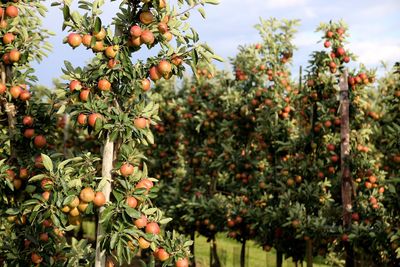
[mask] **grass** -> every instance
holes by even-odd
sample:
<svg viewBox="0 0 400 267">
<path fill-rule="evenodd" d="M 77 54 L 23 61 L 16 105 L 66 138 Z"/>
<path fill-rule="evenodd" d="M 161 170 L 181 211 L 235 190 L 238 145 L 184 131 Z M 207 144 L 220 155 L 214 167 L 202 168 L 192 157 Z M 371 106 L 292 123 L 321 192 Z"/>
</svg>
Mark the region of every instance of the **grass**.
<svg viewBox="0 0 400 267">
<path fill-rule="evenodd" d="M 222 266 L 229 267 L 240 267 L 240 256 L 241 244 L 224 236 L 224 234 L 219 234 L 217 237 L 217 244 L 218 254 L 222 264 Z M 246 267 L 274 267 L 276 263 L 276 255 L 274 251 L 268 252 L 268 253 L 264 251 L 252 241 L 248 241 L 246 249 Z M 206 238 L 199 236 L 195 238 L 195 246 L 196 262 L 198 267 L 209 267 L 210 243 L 207 243 Z M 295 266 L 291 259 L 288 259 L 283 261 L 283 267 L 290 267 Z M 313 267 L 327 267 L 327 265 L 318 263 L 314 263 Z M 317 262 L 322 262 L 320 258 Z M 305 262 L 303 266 L 307 266 Z"/>
</svg>

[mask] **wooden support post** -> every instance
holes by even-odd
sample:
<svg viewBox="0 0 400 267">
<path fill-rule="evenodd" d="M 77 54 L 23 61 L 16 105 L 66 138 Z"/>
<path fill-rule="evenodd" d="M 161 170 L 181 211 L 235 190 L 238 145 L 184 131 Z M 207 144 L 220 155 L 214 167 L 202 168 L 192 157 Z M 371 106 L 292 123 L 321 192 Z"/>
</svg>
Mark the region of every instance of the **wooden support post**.
<svg viewBox="0 0 400 267">
<path fill-rule="evenodd" d="M 349 96 L 348 77 L 348 73 L 345 69 L 342 75 L 341 75 L 339 84 L 340 88 L 341 126 L 341 191 L 343 210 L 343 225 L 345 230 L 350 230 L 351 226 L 352 200 L 353 184 L 350 170 L 349 166 L 350 146 L 350 132 L 349 111 L 350 105 Z M 350 243 L 346 242 L 345 246 L 346 254 L 346 267 L 354 267 L 354 262 L 353 251 Z"/>
<path fill-rule="evenodd" d="M 313 247 L 312 240 L 311 238 L 307 240 L 306 241 L 306 257 L 307 267 L 312 267 L 313 265 Z"/>
<path fill-rule="evenodd" d="M 1 97 L 1 104 L 2 104 L 7 115 L 8 123 L 8 128 L 10 143 L 10 157 L 9 161 L 14 159 L 16 155 L 15 156 L 15 152 L 13 148 L 13 142 L 16 131 L 16 108 L 14 104 L 10 102 L 7 101 L 6 98 Z M 12 80 L 12 70 L 11 66 L 7 66 L 0 62 L 1 81 L 4 85 Z"/>
<path fill-rule="evenodd" d="M 276 266 L 278 267 L 282 267 L 283 261 L 283 255 L 281 251 L 277 250 L 276 253 Z"/>
<path fill-rule="evenodd" d="M 191 252 L 193 256 L 191 260 L 191 265 L 189 266 L 194 267 L 196 267 L 196 263 L 195 250 L 195 231 L 192 231 L 190 236 L 192 241 L 193 241 L 193 244 L 191 246 Z"/>
<path fill-rule="evenodd" d="M 107 180 L 106 184 L 102 190 L 106 198 L 107 203 L 110 199 L 110 196 L 112 188 L 111 186 L 112 182 L 112 173 L 114 157 L 114 143 L 107 137 L 103 150 L 102 174 L 102 178 Z M 100 245 L 100 239 L 105 233 L 99 221 L 98 223 L 97 228 L 96 254 L 95 267 L 104 267 L 106 262 L 106 258 L 105 251 L 102 251 Z M 101 215 L 105 207 L 101 207 L 99 211 L 99 215 L 98 216 L 100 221 Z"/>
<path fill-rule="evenodd" d="M 246 240 L 245 238 L 242 242 L 241 250 L 240 259 L 240 267 L 245 267 L 245 263 L 246 249 Z"/>
</svg>

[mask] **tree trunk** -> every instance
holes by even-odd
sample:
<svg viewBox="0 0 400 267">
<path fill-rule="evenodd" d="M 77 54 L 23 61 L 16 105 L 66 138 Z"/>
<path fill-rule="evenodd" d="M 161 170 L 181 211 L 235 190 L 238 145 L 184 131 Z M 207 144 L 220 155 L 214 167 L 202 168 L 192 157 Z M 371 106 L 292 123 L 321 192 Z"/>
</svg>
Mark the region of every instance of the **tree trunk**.
<svg viewBox="0 0 400 267">
<path fill-rule="evenodd" d="M 213 267 L 220 267 L 221 265 L 218 255 L 217 250 L 217 244 L 215 238 L 215 236 L 212 240 L 212 254 L 211 252 L 212 258 L 212 262 L 210 266 Z"/>
<path fill-rule="evenodd" d="M 246 239 L 244 239 L 242 243 L 241 249 L 240 260 L 240 265 L 241 267 L 245 267 L 245 263 L 246 249 Z"/>
<path fill-rule="evenodd" d="M 110 199 L 111 190 L 112 176 L 111 172 L 113 168 L 114 154 L 114 143 L 107 138 L 104 147 L 103 151 L 102 172 L 102 178 L 107 180 L 106 184 L 102 190 L 106 198 L 107 203 Z M 105 251 L 102 251 L 100 245 L 100 240 L 103 236 L 105 234 L 103 229 L 100 223 L 98 223 L 97 228 L 96 251 L 95 267 L 105 267 L 106 258 Z M 101 207 L 98 216 L 100 222 L 101 215 L 105 207 Z"/>
<path fill-rule="evenodd" d="M 349 111 L 350 104 L 349 99 L 348 76 L 346 69 L 340 78 L 340 89 L 341 123 L 341 190 L 343 210 L 343 226 L 346 231 L 350 230 L 351 226 L 352 199 L 353 185 L 348 161 L 350 152 L 350 134 Z M 354 263 L 353 250 L 350 243 L 346 242 L 345 246 L 346 254 L 346 267 L 354 267 Z"/>
<path fill-rule="evenodd" d="M 196 263 L 195 250 L 195 231 L 193 231 L 192 233 L 191 231 L 190 237 L 193 242 L 193 244 L 191 246 L 191 250 L 193 257 L 191 261 L 191 265 L 189 266 L 193 267 L 196 267 Z"/>
<path fill-rule="evenodd" d="M 283 261 L 283 256 L 282 252 L 277 250 L 276 253 L 276 266 L 278 267 L 282 267 Z"/>
<path fill-rule="evenodd" d="M 313 249 L 312 240 L 310 239 L 309 238 L 306 242 L 306 255 L 307 267 L 312 267 L 313 265 Z"/>
<path fill-rule="evenodd" d="M 13 160 L 15 157 L 15 152 L 12 146 L 16 130 L 16 122 L 15 118 L 16 114 L 16 109 L 14 104 L 13 103 L 9 103 L 5 98 L 1 98 L 1 101 L 4 107 L 5 113 L 6 111 L 8 121 L 8 125 L 10 144 L 10 157 L 9 161 Z M 0 63 L 1 77 L 1 82 L 4 84 L 11 81 L 12 77 L 12 71 L 11 66 L 6 66 L 2 63 Z"/>
<path fill-rule="evenodd" d="M 65 114 L 63 117 L 65 123 L 63 132 L 64 136 L 63 141 L 63 153 L 65 158 L 67 158 L 67 150 L 68 152 L 67 144 L 69 137 L 69 128 L 70 118 L 69 114 Z"/>
</svg>

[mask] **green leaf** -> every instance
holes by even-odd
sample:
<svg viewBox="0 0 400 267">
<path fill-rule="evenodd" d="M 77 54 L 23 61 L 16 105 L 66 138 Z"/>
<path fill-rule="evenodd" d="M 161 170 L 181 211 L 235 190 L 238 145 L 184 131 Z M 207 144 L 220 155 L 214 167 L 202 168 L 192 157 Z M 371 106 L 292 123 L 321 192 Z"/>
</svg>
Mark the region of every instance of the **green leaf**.
<svg viewBox="0 0 400 267">
<path fill-rule="evenodd" d="M 16 208 L 10 208 L 6 210 L 6 214 L 11 215 L 15 215 L 19 214 L 19 210 Z"/>
<path fill-rule="evenodd" d="M 48 176 L 44 174 L 39 174 L 37 175 L 36 175 L 30 178 L 29 181 L 29 182 L 33 182 L 42 180 L 44 178 Z"/>
<path fill-rule="evenodd" d="M 98 33 L 99 32 L 101 31 L 102 23 L 100 18 L 98 17 L 96 17 L 95 21 L 94 32 Z"/>
<path fill-rule="evenodd" d="M 126 207 L 125 210 L 128 215 L 132 218 L 137 219 L 141 217 L 141 212 L 135 209 L 130 207 Z"/>
<path fill-rule="evenodd" d="M 205 10 L 202 8 L 198 8 L 198 11 L 205 20 L 206 17 Z"/>
<path fill-rule="evenodd" d="M 161 220 L 160 219 L 159 224 L 166 224 L 173 220 L 172 218 L 166 218 Z"/>
<path fill-rule="evenodd" d="M 206 5 L 207 4 L 218 5 L 219 4 L 219 0 L 205 0 Z"/>
<path fill-rule="evenodd" d="M 53 172 L 53 165 L 52 161 L 49 156 L 45 155 L 46 154 L 41 154 L 41 158 L 42 156 L 44 166 L 48 171 Z"/>
<path fill-rule="evenodd" d="M 143 213 L 147 215 L 150 215 L 155 213 L 158 209 L 156 208 L 152 208 L 145 210 Z"/>
<path fill-rule="evenodd" d="M 69 21 L 70 17 L 70 10 L 68 5 L 64 5 L 63 10 L 64 21 Z"/>
</svg>

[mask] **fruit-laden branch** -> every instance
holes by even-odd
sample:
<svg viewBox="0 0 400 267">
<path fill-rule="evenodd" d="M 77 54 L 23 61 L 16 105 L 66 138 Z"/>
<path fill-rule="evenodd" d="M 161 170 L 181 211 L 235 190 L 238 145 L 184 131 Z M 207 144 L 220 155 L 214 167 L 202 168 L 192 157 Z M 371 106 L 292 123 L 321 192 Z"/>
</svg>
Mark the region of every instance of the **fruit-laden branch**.
<svg viewBox="0 0 400 267">
<path fill-rule="evenodd" d="M 11 141 L 14 139 L 16 126 L 15 115 L 16 117 L 16 109 L 14 104 L 13 103 L 9 103 L 5 98 L 2 98 L 1 101 L 5 111 L 7 115 L 8 121 L 9 134 L 10 142 L 10 156 L 9 161 L 10 161 L 15 158 L 15 152 L 13 148 L 12 147 L 13 142 Z M 1 81 L 4 85 L 9 81 L 11 80 L 11 67 L 7 66 L 6 66 L 2 63 L 0 63 L 1 75 Z"/>
</svg>

